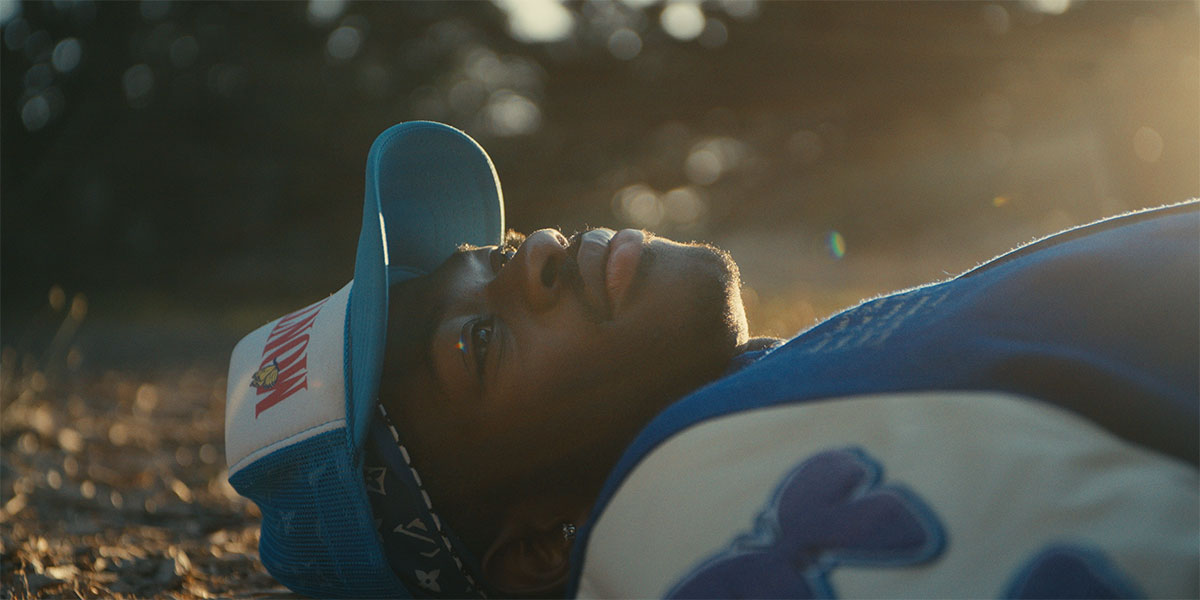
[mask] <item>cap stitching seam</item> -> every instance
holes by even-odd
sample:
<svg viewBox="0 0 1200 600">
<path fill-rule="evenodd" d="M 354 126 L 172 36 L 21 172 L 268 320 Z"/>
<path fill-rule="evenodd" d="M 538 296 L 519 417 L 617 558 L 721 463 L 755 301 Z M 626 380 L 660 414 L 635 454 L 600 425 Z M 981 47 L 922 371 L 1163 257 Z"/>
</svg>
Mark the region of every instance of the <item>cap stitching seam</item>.
<svg viewBox="0 0 1200 600">
<path fill-rule="evenodd" d="M 432 517 L 444 547 L 448 552 L 463 576 L 471 587 L 471 591 L 477 592 L 486 597 L 466 568 L 454 549 L 443 528 L 441 520 L 434 509 L 429 495 L 420 482 L 420 477 L 416 469 L 412 464 L 407 450 L 400 440 L 398 431 L 391 421 L 382 403 L 377 403 L 378 409 L 386 424 L 393 439 L 399 448 L 407 466 L 417 484 L 426 507 Z"/>
</svg>

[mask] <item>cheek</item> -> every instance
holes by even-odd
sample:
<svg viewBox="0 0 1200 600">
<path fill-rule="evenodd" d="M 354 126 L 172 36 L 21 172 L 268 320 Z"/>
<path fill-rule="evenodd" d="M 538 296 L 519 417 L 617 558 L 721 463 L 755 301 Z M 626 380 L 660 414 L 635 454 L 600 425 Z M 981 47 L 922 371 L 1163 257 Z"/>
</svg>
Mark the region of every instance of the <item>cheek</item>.
<svg viewBox="0 0 1200 600">
<path fill-rule="evenodd" d="M 636 349 L 614 331 L 592 324 L 576 323 L 558 323 L 520 332 L 505 359 L 507 363 L 485 402 L 486 409 L 497 422 L 509 423 L 511 427 L 536 429 L 554 425 L 568 418 L 571 412 L 578 410 L 578 400 L 582 394 L 624 379 L 637 361 Z"/>
</svg>

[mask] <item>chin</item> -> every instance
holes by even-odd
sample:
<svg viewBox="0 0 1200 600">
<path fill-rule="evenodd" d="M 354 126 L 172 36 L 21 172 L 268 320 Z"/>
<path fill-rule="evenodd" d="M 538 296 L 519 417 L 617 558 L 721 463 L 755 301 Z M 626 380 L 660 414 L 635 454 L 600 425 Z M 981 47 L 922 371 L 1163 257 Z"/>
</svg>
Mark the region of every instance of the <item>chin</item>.
<svg viewBox="0 0 1200 600">
<path fill-rule="evenodd" d="M 741 296 L 741 279 L 737 265 L 725 251 L 707 244 L 693 243 L 683 244 L 656 237 L 648 240 L 632 291 L 645 326 L 659 332 L 670 343 L 665 352 L 688 357 L 701 370 L 719 369 L 722 373 L 738 347 L 748 340 L 748 328 Z"/>
</svg>

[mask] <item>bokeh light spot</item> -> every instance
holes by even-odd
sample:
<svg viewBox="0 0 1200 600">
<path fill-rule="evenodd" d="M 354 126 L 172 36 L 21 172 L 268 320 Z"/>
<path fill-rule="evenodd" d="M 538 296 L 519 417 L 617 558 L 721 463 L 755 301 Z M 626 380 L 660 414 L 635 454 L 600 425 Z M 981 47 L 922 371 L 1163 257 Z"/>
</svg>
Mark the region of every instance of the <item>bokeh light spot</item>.
<svg viewBox="0 0 1200 600">
<path fill-rule="evenodd" d="M 754 18 L 759 12 L 758 0 L 720 0 L 720 4 L 723 10 L 730 16 L 740 20 L 746 20 Z"/>
<path fill-rule="evenodd" d="M 51 309 L 56 312 L 60 311 L 65 307 L 66 299 L 66 294 L 62 287 L 56 284 L 51 287 L 49 291 L 48 298 Z"/>
<path fill-rule="evenodd" d="M 1159 160 L 1162 154 L 1164 146 L 1164 142 L 1161 136 L 1155 129 L 1145 126 L 1138 128 L 1134 136 L 1133 143 L 1134 150 L 1139 159 L 1148 163 L 1153 163 Z"/>
<path fill-rule="evenodd" d="M 22 108 L 21 113 L 22 121 L 27 130 L 33 132 L 41 129 L 46 126 L 50 119 L 51 115 L 50 104 L 44 96 L 39 94 L 26 101 Z"/>
<path fill-rule="evenodd" d="M 622 188 L 614 195 L 613 202 L 614 212 L 621 218 L 637 227 L 650 228 L 657 226 L 662 220 L 664 215 L 664 208 L 656 192 L 647 185 L 639 183 Z"/>
<path fill-rule="evenodd" d="M 683 225 L 689 225 L 698 222 L 705 212 L 705 205 L 697 190 L 689 186 L 671 189 L 663 196 L 662 201 L 665 217 L 672 222 Z"/>
<path fill-rule="evenodd" d="M 154 86 L 154 76 L 150 67 L 143 63 L 131 67 L 124 72 L 122 79 L 123 90 L 127 99 L 132 106 L 139 107 L 146 105 Z"/>
<path fill-rule="evenodd" d="M 844 237 L 838 231 L 831 231 L 827 237 L 827 244 L 830 252 L 833 257 L 839 259 L 844 258 L 846 251 L 846 247 Z"/>
<path fill-rule="evenodd" d="M 76 38 L 70 37 L 62 40 L 57 44 L 52 52 L 52 63 L 55 69 L 63 74 L 72 71 L 79 65 L 82 55 L 82 45 Z"/>
<path fill-rule="evenodd" d="M 129 443 L 131 435 L 128 427 L 124 424 L 120 422 L 116 422 L 108 429 L 108 437 L 110 442 L 115 446 L 123 446 Z"/>
<path fill-rule="evenodd" d="M 199 451 L 199 457 L 202 462 L 206 464 L 214 464 L 219 457 L 217 449 L 213 444 L 205 443 L 207 444 L 202 445 Z"/>
<path fill-rule="evenodd" d="M 485 116 L 492 132 L 501 136 L 514 136 L 528 134 L 537 130 L 541 121 L 541 113 L 537 105 L 527 98 L 510 90 L 500 90 L 492 94 L 485 109 Z"/>
<path fill-rule="evenodd" d="M 729 137 L 714 137 L 694 145 L 685 161 L 684 168 L 685 173 L 691 182 L 700 185 L 708 185 L 717 181 L 723 174 L 736 168 L 743 160 L 747 153 L 745 144 Z"/>
<path fill-rule="evenodd" d="M 308 21 L 314 25 L 323 25 L 328 23 L 339 17 L 344 10 L 346 4 L 345 0 L 310 0 L 308 4 L 306 13 Z"/>
<path fill-rule="evenodd" d="M 685 41 L 695 39 L 703 32 L 705 25 L 705 17 L 698 5 L 693 2 L 686 2 L 676 1 L 668 4 L 663 10 L 660 16 L 660 23 L 664 31 L 678 40 Z"/>
<path fill-rule="evenodd" d="M 362 41 L 362 34 L 357 28 L 348 25 L 344 25 L 337 28 L 331 32 L 327 40 L 326 48 L 329 55 L 336 60 L 348 60 L 354 57 L 359 51 Z"/>
<path fill-rule="evenodd" d="M 700 185 L 708 185 L 713 183 L 720 177 L 722 169 L 721 160 L 711 149 L 701 148 L 690 153 L 686 160 L 684 168 L 689 180 Z"/>
<path fill-rule="evenodd" d="M 634 31 L 628 28 L 623 27 L 616 30 L 609 37 L 607 44 L 610 53 L 615 57 L 621 60 L 630 60 L 636 57 L 642 51 L 642 41 L 639 35 Z"/>
<path fill-rule="evenodd" d="M 529 43 L 543 43 L 563 40 L 569 36 L 574 28 L 574 19 L 571 12 L 564 7 L 559 0 L 492 0 L 507 14 L 510 34 L 517 40 Z"/>
<path fill-rule="evenodd" d="M 10 23 L 5 23 L 3 30 L 4 45 L 11 51 L 17 51 L 23 48 L 25 42 L 30 32 L 30 27 L 27 21 L 21 17 L 17 17 L 12 19 Z M 14 0 L 11 4 L 17 4 Z"/>
<path fill-rule="evenodd" d="M 21 6 L 19 0 L 0 0 L 0 25 L 7 24 L 9 20 L 20 14 L 21 10 Z"/>
<path fill-rule="evenodd" d="M 1039 13 L 1057 15 L 1065 13 L 1071 7 L 1071 0 L 1023 0 L 1023 3 L 1030 9 Z"/>
<path fill-rule="evenodd" d="M 136 392 L 134 406 L 136 413 L 145 416 L 150 415 L 157 406 L 159 402 L 159 394 L 156 386 L 149 383 L 144 383 L 138 387 Z"/>
<path fill-rule="evenodd" d="M 172 65 L 178 68 L 184 68 L 189 66 L 194 63 L 199 53 L 199 45 L 197 41 L 193 36 L 186 35 L 180 37 L 173 41 L 169 49 L 169 55 Z"/>
</svg>

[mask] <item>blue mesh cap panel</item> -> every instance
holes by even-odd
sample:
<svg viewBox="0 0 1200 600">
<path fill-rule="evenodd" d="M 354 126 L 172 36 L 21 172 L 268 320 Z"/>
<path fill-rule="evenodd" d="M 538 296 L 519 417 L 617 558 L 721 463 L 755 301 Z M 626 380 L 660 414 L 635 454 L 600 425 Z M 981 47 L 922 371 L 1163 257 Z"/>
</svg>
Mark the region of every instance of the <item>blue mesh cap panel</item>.
<svg viewBox="0 0 1200 600">
<path fill-rule="evenodd" d="M 370 598 L 375 597 L 404 598 L 411 597 L 389 567 L 381 549 L 363 486 L 362 466 L 348 452 L 347 431 L 343 428 L 318 435 L 263 457 L 230 477 L 230 482 L 237 491 L 255 502 L 262 513 L 261 536 L 259 544 L 260 559 L 272 576 L 294 591 L 316 597 Z"/>
</svg>

